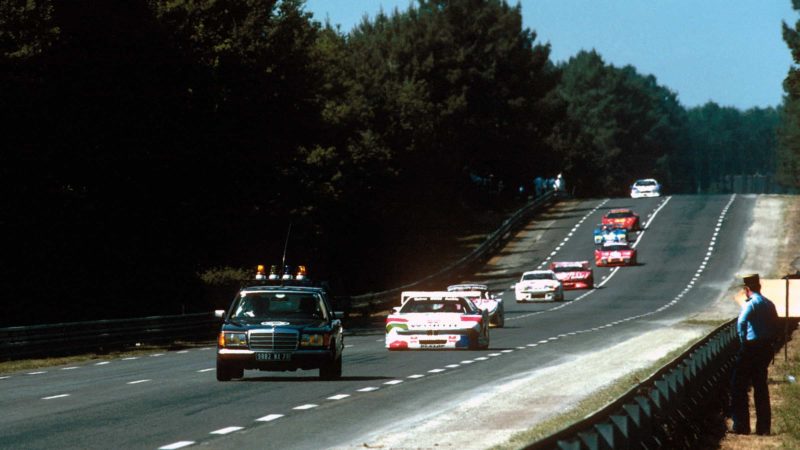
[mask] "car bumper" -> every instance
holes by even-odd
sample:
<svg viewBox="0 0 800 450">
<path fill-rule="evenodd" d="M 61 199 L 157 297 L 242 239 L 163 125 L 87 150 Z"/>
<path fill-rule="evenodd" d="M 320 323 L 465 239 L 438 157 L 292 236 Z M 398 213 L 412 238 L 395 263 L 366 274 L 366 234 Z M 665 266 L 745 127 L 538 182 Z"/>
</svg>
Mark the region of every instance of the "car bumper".
<svg viewBox="0 0 800 450">
<path fill-rule="evenodd" d="M 394 334 L 387 334 L 385 340 L 386 348 L 392 350 L 429 349 L 468 349 L 470 341 L 469 336 L 464 334 L 439 334 L 435 335 L 421 334 L 398 335 Z"/>
<path fill-rule="evenodd" d="M 326 349 L 312 350 L 298 350 L 286 352 L 258 352 L 246 349 L 218 349 L 217 354 L 217 360 L 224 363 L 229 366 L 245 369 L 255 369 L 269 371 L 290 371 L 298 369 L 308 370 L 309 369 L 315 369 L 333 360 L 334 356 L 331 351 Z M 277 354 L 288 355 L 289 360 L 260 360 L 268 354 L 272 357 Z"/>
<path fill-rule="evenodd" d="M 631 192 L 631 198 L 635 198 L 654 197 L 660 197 L 660 192 L 651 191 L 649 192 Z"/>
<path fill-rule="evenodd" d="M 516 301 L 519 302 L 529 301 L 544 300 L 554 300 L 558 298 L 558 295 L 556 291 L 548 291 L 546 292 L 528 292 L 516 293 Z"/>
</svg>

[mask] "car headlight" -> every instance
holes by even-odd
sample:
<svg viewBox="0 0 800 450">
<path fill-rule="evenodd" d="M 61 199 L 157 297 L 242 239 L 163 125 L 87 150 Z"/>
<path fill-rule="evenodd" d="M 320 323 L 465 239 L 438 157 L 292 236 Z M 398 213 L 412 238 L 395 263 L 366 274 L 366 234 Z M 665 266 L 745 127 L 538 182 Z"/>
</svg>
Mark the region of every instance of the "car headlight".
<svg viewBox="0 0 800 450">
<path fill-rule="evenodd" d="M 247 333 L 239 332 L 220 332 L 218 343 L 220 347 L 230 348 L 237 347 L 248 347 Z"/>
<path fill-rule="evenodd" d="M 320 334 L 303 334 L 300 341 L 300 345 L 305 347 L 312 346 L 324 346 L 324 335 Z"/>
</svg>

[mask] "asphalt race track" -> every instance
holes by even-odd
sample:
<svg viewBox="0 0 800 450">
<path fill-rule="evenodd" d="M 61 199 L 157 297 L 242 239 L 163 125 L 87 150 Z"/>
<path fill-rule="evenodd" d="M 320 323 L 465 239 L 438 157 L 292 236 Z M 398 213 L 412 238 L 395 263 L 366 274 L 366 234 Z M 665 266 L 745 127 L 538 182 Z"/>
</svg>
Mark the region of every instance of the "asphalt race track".
<svg viewBox="0 0 800 450">
<path fill-rule="evenodd" d="M 491 349 L 482 351 L 440 351 L 388 352 L 384 347 L 383 330 L 357 330 L 347 334 L 341 381 L 319 381 L 316 370 L 281 373 L 246 371 L 244 379 L 223 383 L 215 381 L 215 349 L 207 348 L 46 369 L 0 377 L 0 448 L 41 449 L 63 448 L 104 449 L 212 448 L 219 449 L 264 448 L 322 448 L 342 446 L 378 428 L 389 426 L 400 417 L 429 414 L 433 408 L 456 408 L 467 392 L 527 370 L 554 365 L 574 354 L 588 352 L 622 341 L 656 327 L 659 321 L 683 317 L 702 309 L 730 285 L 743 254 L 742 239 L 752 219 L 754 196 L 677 196 L 647 199 L 597 199 L 562 203 L 533 221 L 521 235 L 535 233 L 538 239 L 528 246 L 510 245 L 500 257 L 525 261 L 523 267 L 497 265 L 485 271 L 491 277 L 481 279 L 503 295 L 506 311 L 506 328 L 491 330 Z M 566 301 L 516 304 L 511 287 L 523 270 L 532 270 L 552 260 L 593 260 L 592 230 L 607 209 L 629 206 L 639 213 L 646 227 L 636 242 L 639 266 L 595 269 L 596 290 L 566 291 Z"/>
</svg>

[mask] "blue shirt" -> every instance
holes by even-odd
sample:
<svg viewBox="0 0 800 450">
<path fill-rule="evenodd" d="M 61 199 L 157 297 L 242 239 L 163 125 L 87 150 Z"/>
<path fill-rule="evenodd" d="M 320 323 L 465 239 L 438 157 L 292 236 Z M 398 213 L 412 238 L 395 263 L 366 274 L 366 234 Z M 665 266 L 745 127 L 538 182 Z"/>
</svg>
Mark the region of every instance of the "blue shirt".
<svg viewBox="0 0 800 450">
<path fill-rule="evenodd" d="M 753 292 L 749 299 L 742 308 L 737 323 L 737 329 L 740 342 L 773 339 L 777 333 L 777 313 L 774 304 L 759 293 Z"/>
</svg>

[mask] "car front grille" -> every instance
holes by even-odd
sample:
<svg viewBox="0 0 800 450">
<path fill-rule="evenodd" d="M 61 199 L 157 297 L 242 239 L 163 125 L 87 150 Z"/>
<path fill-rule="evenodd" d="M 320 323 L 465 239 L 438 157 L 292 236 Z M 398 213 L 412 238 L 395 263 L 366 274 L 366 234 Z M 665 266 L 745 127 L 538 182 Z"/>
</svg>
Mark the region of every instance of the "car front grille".
<svg viewBox="0 0 800 450">
<path fill-rule="evenodd" d="M 250 350 L 284 351 L 289 350 L 296 350 L 298 343 L 298 333 L 295 331 L 283 332 L 285 331 L 263 330 L 252 330 L 250 333 Z"/>
</svg>

